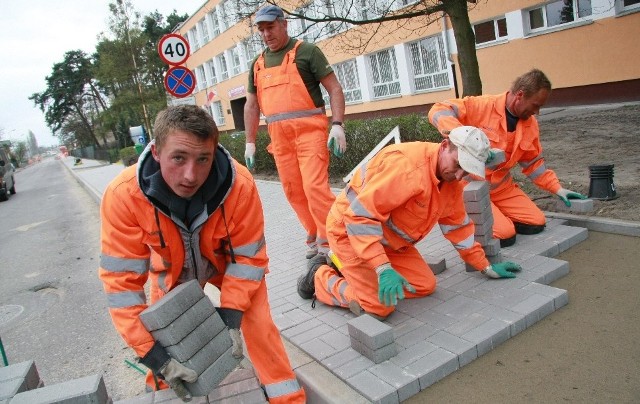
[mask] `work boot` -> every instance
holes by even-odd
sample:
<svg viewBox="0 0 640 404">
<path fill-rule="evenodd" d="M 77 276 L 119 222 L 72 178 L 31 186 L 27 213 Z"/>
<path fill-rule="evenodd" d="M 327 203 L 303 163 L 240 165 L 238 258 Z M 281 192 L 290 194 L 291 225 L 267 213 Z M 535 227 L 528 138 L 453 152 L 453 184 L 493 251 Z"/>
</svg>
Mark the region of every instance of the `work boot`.
<svg viewBox="0 0 640 404">
<path fill-rule="evenodd" d="M 310 259 L 314 257 L 318 254 L 318 250 L 317 246 L 313 247 L 310 247 L 308 251 L 306 253 L 306 259 Z"/>
<path fill-rule="evenodd" d="M 380 321 L 384 321 L 387 317 L 386 316 L 382 316 L 372 313 L 367 312 L 364 310 L 362 308 L 356 300 L 351 300 L 349 303 L 349 308 L 351 312 L 357 316 L 361 316 L 362 315 L 367 314 Z"/>
<path fill-rule="evenodd" d="M 311 258 L 307 263 L 307 272 L 299 277 L 297 283 L 297 290 L 299 295 L 304 299 L 310 299 L 314 296 L 315 292 L 315 288 L 314 279 L 315 274 L 320 267 L 327 264 L 326 256 L 323 254 L 318 254 Z"/>
</svg>

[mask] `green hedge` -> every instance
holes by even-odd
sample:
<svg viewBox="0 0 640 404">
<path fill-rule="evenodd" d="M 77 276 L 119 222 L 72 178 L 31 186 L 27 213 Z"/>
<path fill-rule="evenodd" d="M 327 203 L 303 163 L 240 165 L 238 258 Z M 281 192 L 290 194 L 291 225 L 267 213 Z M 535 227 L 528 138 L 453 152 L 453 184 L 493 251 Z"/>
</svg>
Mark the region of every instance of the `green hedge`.
<svg viewBox="0 0 640 404">
<path fill-rule="evenodd" d="M 130 146 L 122 149 L 120 149 L 119 154 L 120 158 L 125 166 L 129 166 L 134 164 L 137 162 L 138 156 L 134 146 Z"/>
<path fill-rule="evenodd" d="M 411 114 L 402 116 L 361 120 L 350 120 L 344 123 L 347 142 L 347 151 L 341 159 L 331 155 L 329 170 L 330 177 L 334 179 L 344 178 L 394 127 L 399 126 L 401 142 L 419 141 L 440 142 L 442 138 L 435 128 L 429 123 L 426 115 Z M 257 133 L 256 146 L 256 173 L 270 174 L 276 172 L 275 163 L 271 154 L 265 150 L 270 141 L 266 131 L 262 130 Z M 239 162 L 244 163 L 245 137 L 234 134 L 221 134 L 220 142 L 232 155 Z"/>
</svg>

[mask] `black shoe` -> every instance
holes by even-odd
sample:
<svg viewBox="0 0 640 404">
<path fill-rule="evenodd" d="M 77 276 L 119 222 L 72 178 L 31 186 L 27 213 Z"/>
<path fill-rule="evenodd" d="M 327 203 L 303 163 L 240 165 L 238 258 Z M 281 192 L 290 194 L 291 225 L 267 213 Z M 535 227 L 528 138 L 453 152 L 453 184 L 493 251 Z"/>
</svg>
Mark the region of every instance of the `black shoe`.
<svg viewBox="0 0 640 404">
<path fill-rule="evenodd" d="M 514 222 L 514 226 L 517 234 L 530 235 L 537 234 L 541 232 L 545 229 L 545 225 L 533 225 L 516 222 Z"/>
<path fill-rule="evenodd" d="M 314 296 L 315 292 L 314 276 L 320 266 L 327 264 L 326 256 L 323 254 L 319 254 L 311 258 L 307 263 L 307 272 L 299 277 L 297 283 L 297 290 L 299 295 L 304 299 L 310 299 Z"/>
<path fill-rule="evenodd" d="M 500 239 L 500 248 L 509 247 L 515 244 L 516 240 L 516 235 L 513 236 L 505 239 Z"/>
</svg>

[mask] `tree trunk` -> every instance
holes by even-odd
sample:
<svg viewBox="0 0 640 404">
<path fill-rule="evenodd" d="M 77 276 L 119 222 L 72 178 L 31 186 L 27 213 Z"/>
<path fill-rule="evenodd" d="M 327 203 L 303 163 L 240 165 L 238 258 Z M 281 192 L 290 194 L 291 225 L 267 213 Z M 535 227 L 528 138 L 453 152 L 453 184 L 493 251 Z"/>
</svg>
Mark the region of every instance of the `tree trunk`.
<svg viewBox="0 0 640 404">
<path fill-rule="evenodd" d="M 458 52 L 458 57 L 462 80 L 462 96 L 482 95 L 482 83 L 480 78 L 479 67 L 476 53 L 475 42 L 475 36 L 469 18 L 466 0 L 442 0 L 446 12 L 450 19 L 453 30 Z"/>
</svg>

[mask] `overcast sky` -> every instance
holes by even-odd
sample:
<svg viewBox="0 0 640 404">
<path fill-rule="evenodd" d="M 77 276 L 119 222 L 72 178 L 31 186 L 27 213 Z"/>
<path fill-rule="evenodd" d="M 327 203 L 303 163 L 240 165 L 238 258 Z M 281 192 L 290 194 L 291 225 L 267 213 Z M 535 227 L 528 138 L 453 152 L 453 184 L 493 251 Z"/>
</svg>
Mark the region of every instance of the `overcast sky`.
<svg viewBox="0 0 640 404">
<path fill-rule="evenodd" d="M 62 61 L 67 51 L 80 49 L 89 54 L 94 53 L 99 33 L 108 31 L 107 22 L 109 15 L 108 0 L 36 0 L 26 1 L 2 0 L 0 10 L 0 42 L 2 51 L 0 53 L 0 127 L 4 132 L 3 139 L 18 140 L 26 140 L 29 130 L 33 131 L 40 146 L 54 145 L 58 142 L 45 123 L 44 115 L 28 98 L 31 94 L 42 92 L 46 89 L 46 76 L 50 74 L 54 64 Z M 179 14 L 193 15 L 207 0 L 132 0 L 134 9 L 145 15 L 157 9 L 165 17 L 175 9 Z"/>
</svg>

